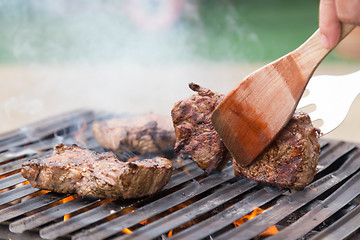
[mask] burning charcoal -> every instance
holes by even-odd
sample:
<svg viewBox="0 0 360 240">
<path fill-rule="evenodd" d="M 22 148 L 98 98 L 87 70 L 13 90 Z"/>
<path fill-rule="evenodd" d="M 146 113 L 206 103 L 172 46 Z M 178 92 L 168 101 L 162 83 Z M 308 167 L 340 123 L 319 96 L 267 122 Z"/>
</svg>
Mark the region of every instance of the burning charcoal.
<svg viewBox="0 0 360 240">
<path fill-rule="evenodd" d="M 31 185 L 36 188 L 67 194 L 77 193 L 79 196 L 83 196 L 99 198 L 137 198 L 153 194 L 158 191 L 169 181 L 172 171 L 172 163 L 167 159 L 158 157 L 130 162 L 120 162 L 113 153 L 99 153 L 89 150 L 81 148 L 75 145 L 69 147 L 61 144 L 54 147 L 52 155 L 37 159 L 32 159 L 24 161 L 21 168 L 21 173 L 23 177 L 28 179 Z"/>
<path fill-rule="evenodd" d="M 137 154 L 144 155 L 151 153 L 164 153 L 173 150 L 175 142 L 175 133 L 170 119 L 160 115 L 152 114 L 146 114 L 129 118 L 115 118 L 94 123 L 92 128 L 94 136 L 98 143 L 105 148 L 109 149 L 119 154 L 126 154 L 130 152 Z"/>
<path fill-rule="evenodd" d="M 197 163 L 200 168 L 209 173 L 215 170 L 221 170 L 226 164 L 230 160 L 228 152 L 211 122 L 211 115 L 215 108 L 225 96 L 213 92 L 194 83 L 190 83 L 189 87 L 197 93 L 186 99 L 177 102 L 173 108 L 171 113 L 175 129 L 176 139 L 175 150 L 182 158 L 191 158 Z"/>
<path fill-rule="evenodd" d="M 308 114 L 301 112 L 295 112 L 290 121 L 270 146 L 251 164 L 245 167 L 240 165 L 233 159 L 233 166 L 236 175 L 245 177 L 255 181 L 291 189 L 301 190 L 311 182 L 316 174 L 320 147 L 318 140 L 318 130 L 314 128 Z"/>
</svg>

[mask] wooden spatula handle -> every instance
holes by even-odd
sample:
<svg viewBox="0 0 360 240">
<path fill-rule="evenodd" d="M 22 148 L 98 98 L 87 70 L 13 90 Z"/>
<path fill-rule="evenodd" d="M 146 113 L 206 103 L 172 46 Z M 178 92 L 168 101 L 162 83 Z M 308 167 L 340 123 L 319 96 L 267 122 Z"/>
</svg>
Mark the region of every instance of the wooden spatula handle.
<svg viewBox="0 0 360 240">
<path fill-rule="evenodd" d="M 307 41 L 294 51 L 252 73 L 235 87 L 224 99 L 215 110 L 212 115 L 212 122 L 216 130 L 231 153 L 236 161 L 241 165 L 249 165 L 267 147 L 289 120 L 308 82 L 316 68 L 324 58 L 331 50 L 324 48 L 321 44 L 321 35 L 317 30 Z M 353 25 L 343 24 L 342 26 L 341 41 L 354 27 Z"/>
<path fill-rule="evenodd" d="M 305 75 L 311 76 L 316 68 L 319 64 L 326 56 L 332 49 L 327 49 L 322 46 L 321 41 L 321 36 L 319 28 L 310 38 L 295 50 L 292 53 L 293 56 L 298 63 L 298 66 L 302 69 L 300 69 L 303 73 Z M 355 25 L 342 23 L 342 29 L 340 38 L 339 42 L 349 34 L 355 27 Z M 308 77 L 304 75 L 305 79 Z"/>
<path fill-rule="evenodd" d="M 327 56 L 332 49 L 327 49 L 322 46 L 321 41 L 321 36 L 319 28 L 309 39 L 296 49 L 292 52 L 285 56 L 284 56 L 282 60 L 278 60 L 278 64 L 282 66 L 282 73 L 285 80 L 286 80 L 287 86 L 292 94 L 296 104 L 300 99 L 307 84 L 314 72 L 323 59 Z M 343 22 L 341 34 L 339 42 L 349 34 L 355 27 L 354 25 L 350 24 L 344 24 Z M 287 66 L 288 70 L 284 72 L 284 66 Z M 289 71 L 289 76 L 283 74 Z M 296 77 L 289 77 L 290 75 L 293 76 L 298 76 Z M 298 74 L 294 74 L 295 71 Z"/>
</svg>

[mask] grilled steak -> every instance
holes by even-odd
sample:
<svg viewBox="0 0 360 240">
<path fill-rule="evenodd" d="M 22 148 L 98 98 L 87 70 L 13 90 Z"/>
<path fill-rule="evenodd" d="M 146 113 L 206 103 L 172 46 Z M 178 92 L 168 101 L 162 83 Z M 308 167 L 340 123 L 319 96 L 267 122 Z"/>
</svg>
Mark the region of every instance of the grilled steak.
<svg viewBox="0 0 360 240">
<path fill-rule="evenodd" d="M 245 177 L 252 180 L 285 188 L 289 188 L 297 190 L 301 190 L 312 181 L 315 174 L 320 150 L 320 146 L 317 139 L 319 131 L 314 128 L 308 115 L 302 112 L 296 112 L 290 121 L 268 148 L 253 163 L 248 166 L 244 167 L 240 165 L 233 159 L 234 170 L 236 175 Z"/>
<path fill-rule="evenodd" d="M 219 136 L 212 125 L 210 117 L 215 108 L 225 96 L 213 92 L 194 83 L 190 83 L 189 87 L 197 93 L 187 98 L 176 103 L 171 112 L 172 117 L 175 130 L 176 139 L 175 150 L 182 158 L 192 158 L 198 165 L 201 168 L 208 173 L 216 169 L 221 170 L 230 159 L 230 156 Z"/>
<path fill-rule="evenodd" d="M 113 153 L 99 153 L 72 145 L 71 147 L 61 144 L 54 147 L 52 155 L 43 158 L 27 160 L 22 165 L 21 172 L 24 178 L 28 179 L 32 186 L 36 188 L 62 193 L 76 193 L 80 196 L 84 196 L 100 198 L 137 198 L 153 194 L 158 191 L 169 181 L 172 171 L 172 163 L 167 159 L 159 157 L 132 162 L 120 162 Z"/>
<path fill-rule="evenodd" d="M 170 118 L 154 114 L 147 114 L 129 118 L 116 118 L 94 123 L 92 128 L 94 137 L 100 145 L 115 152 L 120 154 L 124 152 L 130 151 L 136 154 L 144 155 L 150 153 L 164 152 L 173 150 L 175 142 L 175 133 Z"/>
</svg>

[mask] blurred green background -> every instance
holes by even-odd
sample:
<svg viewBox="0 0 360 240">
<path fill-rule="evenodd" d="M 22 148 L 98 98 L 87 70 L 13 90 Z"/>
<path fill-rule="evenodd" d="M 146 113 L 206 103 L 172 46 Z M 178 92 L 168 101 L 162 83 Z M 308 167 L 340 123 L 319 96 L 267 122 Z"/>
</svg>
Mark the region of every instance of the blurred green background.
<svg viewBox="0 0 360 240">
<path fill-rule="evenodd" d="M 86 108 L 119 113 L 137 113 L 154 112 L 168 115 L 175 102 L 192 94 L 188 87 L 188 83 L 193 81 L 214 91 L 226 93 L 253 71 L 297 48 L 318 28 L 318 18 L 319 0 L 90 0 L 0 0 L 0 91 L 0 132 L 8 131 L 45 118 L 79 108 Z M 358 37 L 344 45 L 358 60 L 343 60 L 347 55 L 337 49 L 326 58 L 316 71 L 317 75 L 325 74 L 342 75 L 359 70 L 360 49 Z M 355 130 L 360 118 L 360 96 L 351 110 L 350 117 L 329 137 L 346 140 L 360 142 L 359 130 Z M 341 99 L 335 92 L 334 97 Z"/>
<path fill-rule="evenodd" d="M 190 0 L 177 0 L 182 3 L 177 17 L 165 28 L 155 31 L 146 31 L 133 20 L 130 1 L 101 0 L 89 1 L 81 0 L 77 1 L 63 0 L 56 1 L 36 0 L 27 1 L 15 0 L 0 0 L 0 63 L 15 63 L 44 62 L 48 63 L 121 61 L 150 63 L 159 62 L 218 61 L 245 62 L 267 62 L 275 59 L 294 49 L 302 43 L 316 30 L 318 23 L 318 1 L 310 0 Z M 167 3 L 176 1 L 137 0 L 137 7 L 141 9 L 149 16 L 155 18 L 164 14 Z"/>
</svg>

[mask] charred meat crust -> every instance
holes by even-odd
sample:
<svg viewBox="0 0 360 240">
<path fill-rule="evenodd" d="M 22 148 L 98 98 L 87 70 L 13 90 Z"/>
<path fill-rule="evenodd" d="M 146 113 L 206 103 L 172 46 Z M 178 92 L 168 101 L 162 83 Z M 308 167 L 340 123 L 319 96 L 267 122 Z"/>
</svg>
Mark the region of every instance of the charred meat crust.
<svg viewBox="0 0 360 240">
<path fill-rule="evenodd" d="M 314 128 L 308 115 L 302 112 L 295 112 L 290 121 L 278 135 L 271 145 L 249 166 L 240 166 L 237 162 L 233 160 L 233 166 L 236 175 L 245 177 L 255 181 L 280 187 L 294 189 L 298 190 L 302 189 L 312 181 L 316 173 L 320 148 L 318 141 L 318 130 Z M 191 158 L 203 169 L 207 172 L 222 168 L 231 156 L 214 129 L 210 118 L 212 113 L 224 96 L 213 92 L 196 84 L 192 83 L 188 86 L 197 93 L 186 99 L 177 102 L 172 110 L 172 117 L 175 129 L 176 138 L 175 151 L 181 156 L 187 158 Z"/>
<path fill-rule="evenodd" d="M 146 114 L 128 118 L 116 118 L 98 122 L 95 122 L 92 127 L 94 137 L 101 146 L 107 149 L 109 149 L 119 154 L 130 151 L 136 154 L 143 155 L 151 153 L 161 153 L 173 150 L 175 142 L 175 135 L 170 118 L 155 114 Z"/>
<path fill-rule="evenodd" d="M 218 134 L 215 130 L 211 122 L 211 115 L 215 108 L 220 103 L 224 96 L 213 92 L 194 83 L 190 83 L 189 86 L 192 90 L 198 92 L 187 98 L 177 102 L 174 106 L 171 112 L 176 136 L 175 150 L 182 158 L 190 158 L 196 162 L 198 166 L 208 173 L 213 171 L 222 169 L 230 159 L 226 149 Z"/>
<path fill-rule="evenodd" d="M 32 159 L 24 161 L 22 165 L 21 172 L 24 178 L 28 179 L 31 185 L 36 188 L 67 194 L 77 193 L 79 196 L 101 198 L 137 198 L 153 194 L 158 191 L 169 181 L 172 171 L 172 163 L 167 159 L 158 157 L 131 162 L 120 162 L 113 153 L 99 153 L 72 145 L 71 147 L 61 144 L 54 147 L 53 153 L 49 156 L 37 159 Z"/>
<path fill-rule="evenodd" d="M 244 176 L 249 179 L 259 182 L 290 189 L 301 190 L 311 182 L 316 173 L 320 148 L 318 141 L 318 130 L 314 128 L 308 114 L 301 112 L 296 112 L 283 130 L 279 134 L 272 144 L 251 164 L 245 167 L 240 165 L 233 159 L 233 165 L 236 176 Z"/>
</svg>

